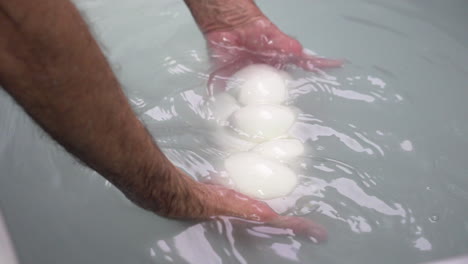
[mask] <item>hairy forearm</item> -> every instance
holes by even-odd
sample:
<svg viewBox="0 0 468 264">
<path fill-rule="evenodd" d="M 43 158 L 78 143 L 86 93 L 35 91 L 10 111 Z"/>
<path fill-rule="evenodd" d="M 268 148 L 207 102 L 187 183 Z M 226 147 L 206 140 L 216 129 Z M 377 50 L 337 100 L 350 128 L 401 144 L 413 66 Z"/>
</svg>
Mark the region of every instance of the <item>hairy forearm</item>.
<svg viewBox="0 0 468 264">
<path fill-rule="evenodd" d="M 0 0 L 0 83 L 39 125 L 71 153 L 105 177 L 141 206 L 166 216 L 178 217 L 191 215 L 196 219 L 206 214 L 193 196 L 197 183 L 177 170 L 160 151 L 145 128 L 133 112 L 110 67 L 77 10 L 68 0 L 43 0 L 40 5 L 28 0 Z"/>
<path fill-rule="evenodd" d="M 263 16 L 262 12 L 260 10 L 255 4 L 253 0 L 185 0 L 185 2 L 189 8 L 195 20 L 203 33 L 208 33 L 217 30 L 229 29 L 249 23 Z"/>
<path fill-rule="evenodd" d="M 280 216 L 264 203 L 220 186 L 210 186 L 198 183 L 174 167 L 158 148 L 145 128 L 134 114 L 112 70 L 73 4 L 68 0 L 43 0 L 39 2 L 27 0 L 0 0 L 0 83 L 37 123 L 67 150 L 106 178 L 140 206 L 167 217 L 198 219 L 206 219 L 215 215 L 235 216 L 268 223 L 281 228 L 290 228 L 296 233 L 300 233 L 320 239 L 325 237 L 325 230 L 309 220 L 286 216 Z M 262 15 L 251 0 L 186 0 L 205 33 L 214 30 L 235 27 Z M 251 6 L 243 6 L 244 1 Z"/>
</svg>

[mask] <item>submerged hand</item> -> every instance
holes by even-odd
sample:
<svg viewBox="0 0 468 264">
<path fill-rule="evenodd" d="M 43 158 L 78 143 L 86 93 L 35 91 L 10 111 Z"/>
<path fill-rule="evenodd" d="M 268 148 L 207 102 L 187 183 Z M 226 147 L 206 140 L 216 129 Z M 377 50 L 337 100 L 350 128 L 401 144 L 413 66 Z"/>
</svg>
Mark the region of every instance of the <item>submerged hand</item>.
<svg viewBox="0 0 468 264">
<path fill-rule="evenodd" d="M 325 241 L 327 235 L 326 230 L 318 224 L 304 218 L 288 216 L 280 216 L 264 202 L 258 201 L 228 188 L 218 185 L 201 183 L 196 181 L 177 168 L 169 165 L 163 172 L 159 171 L 144 177 L 144 180 L 140 181 L 137 188 L 130 186 L 121 186 L 121 189 L 127 197 L 136 204 L 161 216 L 178 219 L 208 220 L 218 216 L 234 217 L 256 222 L 274 227 L 286 229 L 291 229 L 296 235 L 311 238 L 315 241 Z"/>
<path fill-rule="evenodd" d="M 215 69 L 210 79 L 212 82 L 214 75 L 229 76 L 241 68 L 249 64 L 256 63 L 263 63 L 268 64 L 280 69 L 289 64 L 293 64 L 307 71 L 313 71 L 319 68 L 328 68 L 341 66 L 343 62 L 340 60 L 322 58 L 308 54 L 303 49 L 302 45 L 295 39 L 285 34 L 281 31 L 266 17 L 262 16 L 248 23 L 232 27 L 231 29 L 225 29 L 212 31 L 205 34 L 207 41 L 209 50 Z"/>
<path fill-rule="evenodd" d="M 212 61 L 215 67 L 214 71 L 210 76 L 208 84 L 211 96 L 218 87 L 224 89 L 225 78 L 247 65 L 255 63 L 265 63 L 280 69 L 289 64 L 293 64 L 307 71 L 314 71 L 319 68 L 341 67 L 342 61 L 320 58 L 306 53 L 298 41 L 282 32 L 262 13 L 253 0 L 184 0 L 201 30 L 205 36 Z M 185 212 L 176 216 L 183 218 L 197 218 L 204 219 L 215 216 L 232 216 L 263 223 L 274 227 L 291 229 L 295 234 L 314 238 L 319 241 L 326 240 L 326 232 L 324 228 L 305 218 L 277 215 L 266 203 L 256 200 L 232 190 L 220 186 L 197 183 L 190 183 L 191 194 L 182 197 L 189 197 L 190 205 L 201 208 L 196 214 Z"/>
<path fill-rule="evenodd" d="M 295 39 L 285 34 L 268 19 L 264 16 L 249 23 L 234 27 L 231 29 L 224 29 L 206 33 L 206 37 L 213 61 L 217 66 L 221 66 L 241 60 L 252 63 L 264 63 L 280 67 L 289 64 L 294 64 L 304 69 L 310 71 L 319 68 L 323 68 L 338 67 L 342 65 L 342 61 L 322 58 L 305 53 L 301 44 Z"/>
<path fill-rule="evenodd" d="M 314 222 L 305 218 L 290 216 L 283 216 L 279 215 L 265 203 L 254 199 L 230 189 L 221 186 L 213 185 L 200 184 L 195 188 L 198 188 L 199 198 L 203 200 L 203 205 L 205 209 L 205 214 L 211 216 L 232 216 L 262 223 L 269 226 L 287 229 L 291 229 L 295 235 L 310 238 L 315 241 L 320 242 L 327 240 L 327 233 L 325 228 Z"/>
</svg>

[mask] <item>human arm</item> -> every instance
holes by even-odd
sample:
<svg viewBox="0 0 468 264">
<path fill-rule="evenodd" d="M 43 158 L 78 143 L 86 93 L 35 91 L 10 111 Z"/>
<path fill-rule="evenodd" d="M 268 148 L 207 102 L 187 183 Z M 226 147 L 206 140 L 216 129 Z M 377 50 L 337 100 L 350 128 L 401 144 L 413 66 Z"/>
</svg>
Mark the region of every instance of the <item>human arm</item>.
<svg viewBox="0 0 468 264">
<path fill-rule="evenodd" d="M 25 0 L 1 1 L 0 54 L 0 83 L 38 124 L 68 151 L 105 177 L 134 201 L 141 206 L 164 216 L 199 219 L 221 214 L 237 214 L 233 212 L 222 212 L 205 201 L 212 194 L 212 189 L 195 181 L 174 167 L 160 151 L 149 134 L 133 112 L 122 90 L 110 67 L 77 10 L 69 1 L 55 0 L 42 1 L 40 6 Z"/>
<path fill-rule="evenodd" d="M 329 68 L 342 66 L 343 61 L 323 58 L 312 55 L 305 51 L 299 41 L 285 34 L 262 13 L 253 0 L 184 0 L 206 39 L 211 58 L 216 68 L 211 76 L 210 83 L 215 75 L 228 76 L 246 65 L 253 63 L 266 63 L 281 69 L 290 63 L 308 71 L 314 71 L 320 68 Z"/>
<path fill-rule="evenodd" d="M 154 143 L 151 136 L 133 112 L 112 70 L 80 15 L 71 2 L 62 0 L 43 0 L 40 6 L 28 0 L 0 1 L 0 84 L 25 110 L 40 126 L 68 151 L 111 182 L 138 205 L 166 217 L 186 219 L 207 219 L 217 215 L 233 216 L 263 222 L 274 221 L 275 226 L 288 227 L 290 219 L 279 216 L 263 203 L 249 198 L 232 190 L 221 187 L 202 184 L 197 182 L 173 166 Z M 295 229 L 311 235 L 321 232 L 314 225 L 304 222 L 300 225 L 294 224 Z"/>
</svg>

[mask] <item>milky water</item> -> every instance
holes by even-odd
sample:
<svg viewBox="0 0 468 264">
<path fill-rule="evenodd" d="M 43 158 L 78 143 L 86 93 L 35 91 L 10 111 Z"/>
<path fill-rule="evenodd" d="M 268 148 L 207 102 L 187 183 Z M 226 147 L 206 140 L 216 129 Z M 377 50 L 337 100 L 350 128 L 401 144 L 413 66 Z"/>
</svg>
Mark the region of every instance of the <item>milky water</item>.
<svg viewBox="0 0 468 264">
<path fill-rule="evenodd" d="M 0 205 L 22 263 L 344 263 L 415 263 L 468 253 L 468 130 L 466 98 L 468 94 L 468 15 L 468 3 L 462 0 L 438 1 L 368 0 L 295 1 L 291 6 L 289 1 L 258 1 L 266 14 L 286 32 L 296 37 L 308 48 L 324 56 L 349 59 L 349 63 L 340 69 L 314 74 L 290 69 L 294 79 L 291 92 L 292 103 L 302 111 L 292 133 L 305 142 L 308 150 L 294 165 L 300 176 L 300 186 L 288 197 L 277 202 L 277 209 L 287 214 L 301 215 L 317 221 L 329 230 L 329 242 L 317 245 L 292 236 L 290 232 L 253 225 L 243 228 L 228 220 L 206 223 L 192 223 L 167 220 L 135 207 L 98 175 L 82 166 L 47 138 L 5 93 L 0 93 Z M 209 65 L 203 40 L 182 1 L 120 0 L 77 0 L 77 5 L 82 10 L 115 70 L 136 112 L 145 123 L 159 145 L 174 163 L 198 179 L 207 179 L 220 168 L 219 164 L 227 155 L 213 140 L 210 128 L 205 125 L 205 90 Z"/>
</svg>

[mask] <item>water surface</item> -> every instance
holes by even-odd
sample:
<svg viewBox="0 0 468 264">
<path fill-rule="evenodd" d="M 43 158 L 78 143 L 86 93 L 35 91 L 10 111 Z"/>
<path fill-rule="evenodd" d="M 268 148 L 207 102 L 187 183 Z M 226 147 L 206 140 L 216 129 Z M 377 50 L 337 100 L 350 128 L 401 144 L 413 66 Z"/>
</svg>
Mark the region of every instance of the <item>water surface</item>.
<svg viewBox="0 0 468 264">
<path fill-rule="evenodd" d="M 293 134 L 305 141 L 309 151 L 297 163 L 301 184 L 280 208 L 288 214 L 304 215 L 322 224 L 329 230 L 329 242 L 317 245 L 297 238 L 286 232 L 254 225 L 249 228 L 238 227 L 229 220 L 199 224 L 167 220 L 136 208 L 97 174 L 82 166 L 48 138 L 4 92 L 0 93 L 0 205 L 22 263 L 233 263 L 416 263 L 468 253 L 468 128 L 466 99 L 468 95 L 468 33 L 467 2 L 462 0 L 438 1 L 366 0 L 296 1 L 292 6 L 285 1 L 258 1 L 267 15 L 286 32 L 296 37 L 308 48 L 324 56 L 349 59 L 345 67 L 322 74 L 311 74 L 292 69 L 291 73 L 295 78 L 292 91 L 293 103 L 302 111 Z M 218 169 L 218 164 L 226 154 L 210 140 L 209 129 L 202 125 L 204 118 L 205 85 L 209 67 L 203 39 L 182 1 L 118 0 L 76 0 L 77 5 L 84 14 L 113 66 L 137 114 L 146 124 L 160 146 L 173 162 L 195 177 L 203 179 Z"/>
</svg>

